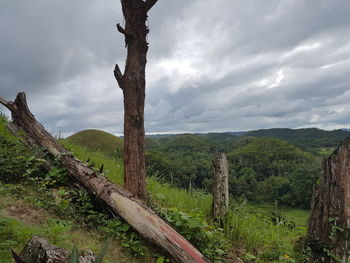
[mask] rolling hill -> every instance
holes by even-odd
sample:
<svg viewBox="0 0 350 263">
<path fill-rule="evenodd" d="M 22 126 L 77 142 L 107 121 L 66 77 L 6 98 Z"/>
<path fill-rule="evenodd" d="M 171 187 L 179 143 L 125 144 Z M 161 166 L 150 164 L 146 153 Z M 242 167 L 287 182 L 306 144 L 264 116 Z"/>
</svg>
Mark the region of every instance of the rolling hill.
<svg viewBox="0 0 350 263">
<path fill-rule="evenodd" d="M 70 136 L 66 139 L 68 142 L 82 146 L 86 148 L 91 151 L 107 152 L 108 153 L 112 152 L 116 150 L 123 150 L 123 141 L 122 139 L 107 132 L 99 130 L 87 129 L 74 134 L 74 135 Z"/>
</svg>

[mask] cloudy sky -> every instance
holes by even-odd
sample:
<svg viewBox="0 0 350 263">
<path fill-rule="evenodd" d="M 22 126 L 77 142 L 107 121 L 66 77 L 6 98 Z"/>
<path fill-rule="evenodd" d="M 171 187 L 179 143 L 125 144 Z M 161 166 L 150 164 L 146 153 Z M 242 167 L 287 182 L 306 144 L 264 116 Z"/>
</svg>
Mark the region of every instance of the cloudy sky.
<svg viewBox="0 0 350 263">
<path fill-rule="evenodd" d="M 149 13 L 150 33 L 148 37 L 150 44 L 147 68 L 146 109 L 146 132 L 153 133 L 226 131 L 237 131 L 276 127 L 317 127 L 325 129 L 350 128 L 350 0 L 160 0 Z M 18 91 L 26 91 L 30 108 L 38 120 L 45 125 L 50 132 L 68 135 L 83 129 L 94 128 L 118 134 L 123 133 L 123 98 L 112 73 L 115 63 L 123 66 L 126 55 L 123 37 L 116 31 L 115 24 L 123 21 L 119 0 L 0 0 L 0 96 L 12 101 Z"/>
</svg>

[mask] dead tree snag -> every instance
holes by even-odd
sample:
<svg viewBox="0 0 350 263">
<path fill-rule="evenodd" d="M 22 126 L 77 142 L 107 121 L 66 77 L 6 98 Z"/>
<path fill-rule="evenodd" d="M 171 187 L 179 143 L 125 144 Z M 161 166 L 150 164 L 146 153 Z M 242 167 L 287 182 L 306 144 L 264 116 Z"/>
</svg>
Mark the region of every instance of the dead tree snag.
<svg viewBox="0 0 350 263">
<path fill-rule="evenodd" d="M 348 262 L 348 252 L 350 249 L 350 176 L 350 137 L 347 137 L 329 158 L 324 160 L 320 181 L 314 188 L 311 207 L 311 214 L 309 220 L 307 236 L 308 245 L 311 247 L 313 253 L 312 262 L 326 262 L 330 263 L 341 262 Z"/>
<path fill-rule="evenodd" d="M 147 13 L 155 4 L 158 0 L 121 0 L 122 9 L 125 20 L 125 29 L 117 23 L 117 30 L 125 36 L 125 45 L 127 48 L 127 58 L 124 73 L 123 75 L 118 65 L 115 66 L 114 75 L 119 85 L 123 92 L 124 100 L 124 176 L 125 188 L 129 190 L 134 196 L 144 200 L 146 199 L 146 181 L 144 147 L 144 138 L 145 134 L 144 127 L 145 82 L 145 77 L 146 57 L 148 49 L 148 45 L 146 38 L 149 30 L 146 24 L 147 18 Z"/>
</svg>

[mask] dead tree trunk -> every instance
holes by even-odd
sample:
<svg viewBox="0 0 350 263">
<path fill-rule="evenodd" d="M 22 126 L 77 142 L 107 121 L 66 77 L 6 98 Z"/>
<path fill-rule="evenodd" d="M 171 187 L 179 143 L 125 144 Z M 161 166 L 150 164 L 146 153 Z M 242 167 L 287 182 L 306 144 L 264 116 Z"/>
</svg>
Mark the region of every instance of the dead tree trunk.
<svg viewBox="0 0 350 263">
<path fill-rule="evenodd" d="M 64 249 L 51 245 L 44 239 L 34 236 L 25 246 L 19 255 L 22 260 L 27 263 L 68 263 L 70 254 Z M 79 263 L 94 263 L 95 257 L 91 251 L 81 251 L 79 258 Z"/>
<path fill-rule="evenodd" d="M 124 74 L 121 73 L 118 65 L 115 66 L 114 74 L 120 88 L 122 89 L 124 98 L 124 168 L 125 188 L 131 192 L 134 196 L 144 200 L 146 199 L 146 193 L 144 143 L 144 138 L 145 134 L 144 127 L 145 82 L 146 55 L 148 50 L 148 44 L 146 40 L 146 36 L 149 30 L 146 24 L 147 18 L 147 13 L 158 0 L 149 0 L 145 1 L 139 0 L 121 0 L 123 14 L 125 19 L 125 29 L 118 23 L 117 28 L 120 33 L 124 34 L 127 51 L 127 56 Z"/>
<path fill-rule="evenodd" d="M 341 262 L 349 262 L 348 259 L 350 247 L 349 239 L 350 223 L 350 136 L 341 143 L 341 144 L 331 156 L 324 160 L 320 181 L 314 188 L 311 207 L 311 214 L 309 220 L 307 236 L 308 245 L 311 247 L 313 254 L 312 262 L 326 262 L 330 263 Z"/>
<path fill-rule="evenodd" d="M 212 211 L 213 217 L 216 221 L 221 222 L 227 212 L 229 205 L 228 177 L 228 164 L 227 159 L 225 153 L 218 153 L 214 155 L 213 162 L 213 175 L 214 173 L 213 180 L 213 204 Z"/>
<path fill-rule="evenodd" d="M 32 144 L 47 148 L 50 154 L 56 157 L 68 171 L 69 176 L 78 182 L 97 199 L 103 203 L 114 213 L 119 215 L 147 240 L 159 248 L 176 262 L 193 263 L 206 262 L 203 258 L 202 254 L 198 251 L 186 240 L 164 221 L 138 199 L 134 198 L 130 192 L 123 188 L 112 183 L 98 172 L 91 169 L 75 158 L 48 133 L 40 123 L 39 124 L 29 110 L 26 101 L 25 93 L 19 93 L 14 103 L 0 98 L 0 103 L 7 107 L 12 113 L 12 120 L 14 125 L 25 133 L 28 141 Z"/>
</svg>

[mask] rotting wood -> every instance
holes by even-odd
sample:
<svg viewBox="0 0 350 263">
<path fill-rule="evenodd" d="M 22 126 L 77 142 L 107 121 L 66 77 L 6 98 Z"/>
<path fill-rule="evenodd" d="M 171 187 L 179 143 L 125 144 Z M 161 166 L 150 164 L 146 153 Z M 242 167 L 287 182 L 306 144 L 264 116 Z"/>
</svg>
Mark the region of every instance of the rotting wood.
<svg viewBox="0 0 350 263">
<path fill-rule="evenodd" d="M 27 263 L 67 263 L 69 259 L 69 253 L 64 249 L 51 245 L 44 239 L 34 236 L 25 246 L 21 252 L 19 256 Z M 87 250 L 87 251 L 83 250 L 80 254 L 79 259 L 79 263 L 94 263 L 95 257 L 91 251 Z"/>
<path fill-rule="evenodd" d="M 331 155 L 323 161 L 321 177 L 319 183 L 315 185 L 312 199 L 311 212 L 309 219 L 307 235 L 307 244 L 312 250 L 312 258 L 310 262 L 326 262 L 331 263 L 340 262 L 345 263 L 349 262 L 348 255 L 350 248 L 349 240 L 350 236 L 350 137 L 347 137 Z"/>
<path fill-rule="evenodd" d="M 134 198 L 130 192 L 123 188 L 114 184 L 98 172 L 89 168 L 76 158 L 53 138 L 35 118 L 29 110 L 27 105 L 25 93 L 19 93 L 16 98 L 15 102 L 8 102 L 1 98 L 0 102 L 10 110 L 12 115 L 12 124 L 25 133 L 27 141 L 32 145 L 36 145 L 47 148 L 48 152 L 57 158 L 67 170 L 70 177 L 78 182 L 97 199 L 103 203 L 114 213 L 119 215 L 137 231 L 142 236 L 151 243 L 155 245 L 173 260 L 176 262 L 191 263 L 203 263 L 207 262 L 199 251 L 169 225 L 144 204 L 144 202 L 139 199 Z"/>
</svg>

